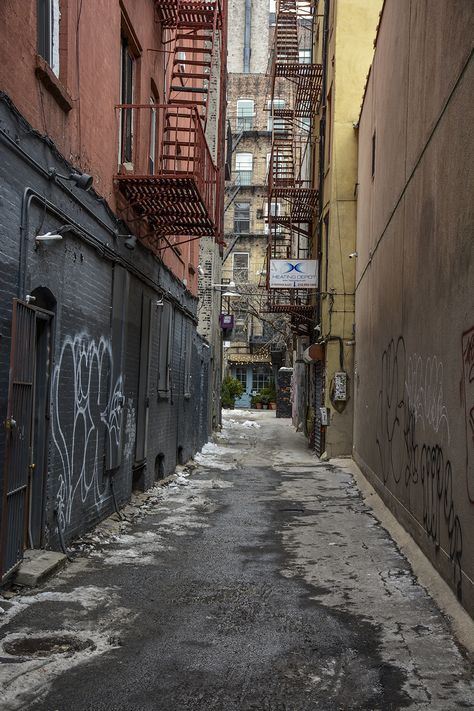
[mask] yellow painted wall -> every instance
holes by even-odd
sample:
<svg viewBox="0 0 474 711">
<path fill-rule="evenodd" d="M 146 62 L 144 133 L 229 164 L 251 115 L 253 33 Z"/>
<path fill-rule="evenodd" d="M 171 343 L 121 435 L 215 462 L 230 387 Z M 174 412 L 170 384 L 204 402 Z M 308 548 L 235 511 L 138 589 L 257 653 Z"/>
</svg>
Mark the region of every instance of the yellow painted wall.
<svg viewBox="0 0 474 711">
<path fill-rule="evenodd" d="M 366 79 L 373 56 L 373 44 L 383 0 L 332 0 L 328 44 L 328 71 L 326 100 L 327 114 L 323 220 L 329 218 L 329 232 L 327 237 L 323 228 L 321 282 L 321 299 L 321 336 L 342 338 L 344 343 L 344 369 L 349 375 L 349 399 L 343 411 L 337 412 L 331 400 L 331 391 L 334 373 L 340 370 L 340 349 L 338 340 L 328 340 L 326 352 L 325 404 L 331 411 L 331 423 L 326 432 L 326 450 L 329 456 L 350 455 L 352 450 L 354 337 L 354 296 L 356 259 L 348 256 L 355 251 L 356 238 L 357 124 Z M 318 37 L 322 41 L 322 26 Z"/>
</svg>

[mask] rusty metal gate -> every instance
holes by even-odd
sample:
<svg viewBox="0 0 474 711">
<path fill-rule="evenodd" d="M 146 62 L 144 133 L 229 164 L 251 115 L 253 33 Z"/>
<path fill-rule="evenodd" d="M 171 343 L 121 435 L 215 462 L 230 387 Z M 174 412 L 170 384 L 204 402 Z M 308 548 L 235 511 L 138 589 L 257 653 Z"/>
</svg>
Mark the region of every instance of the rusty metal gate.
<svg viewBox="0 0 474 711">
<path fill-rule="evenodd" d="M 31 441 L 34 400 L 36 332 L 36 310 L 23 302 L 14 299 L 12 317 L 12 328 L 7 416 L 5 423 L 5 454 L 1 541 L 0 574 L 2 580 L 13 572 L 21 561 L 26 540 L 27 530 L 29 483 L 31 459 Z"/>
</svg>

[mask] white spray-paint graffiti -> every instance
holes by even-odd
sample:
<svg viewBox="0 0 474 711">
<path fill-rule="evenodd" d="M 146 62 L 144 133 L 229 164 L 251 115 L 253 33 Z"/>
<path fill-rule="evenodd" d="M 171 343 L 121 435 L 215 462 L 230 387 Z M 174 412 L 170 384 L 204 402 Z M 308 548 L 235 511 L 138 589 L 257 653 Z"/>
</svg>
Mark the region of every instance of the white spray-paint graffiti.
<svg viewBox="0 0 474 711">
<path fill-rule="evenodd" d="M 60 457 L 62 465 L 57 496 L 57 505 L 59 524 L 62 530 L 70 523 L 75 499 L 79 496 L 83 504 L 90 495 L 98 508 L 108 495 L 107 485 L 102 485 L 99 475 L 105 444 L 109 449 L 109 454 L 120 445 L 123 405 L 123 376 L 118 376 L 113 386 L 109 388 L 110 377 L 113 372 L 113 360 L 111 342 L 102 336 L 98 342 L 83 332 L 72 337 L 68 336 L 64 341 L 58 363 L 54 370 L 52 388 L 52 435 Z"/>
<path fill-rule="evenodd" d="M 443 389 L 443 364 L 435 355 L 424 360 L 420 355 L 415 354 L 408 358 L 405 385 L 409 408 L 415 418 L 415 422 L 420 424 L 424 431 L 432 429 L 435 433 L 446 431 L 447 442 L 450 443 L 450 434 L 447 407 L 444 402 Z"/>
<path fill-rule="evenodd" d="M 132 399 L 130 398 L 127 402 L 127 413 L 125 427 L 124 459 L 128 462 L 132 457 L 134 449 L 136 437 L 136 414 Z"/>
</svg>

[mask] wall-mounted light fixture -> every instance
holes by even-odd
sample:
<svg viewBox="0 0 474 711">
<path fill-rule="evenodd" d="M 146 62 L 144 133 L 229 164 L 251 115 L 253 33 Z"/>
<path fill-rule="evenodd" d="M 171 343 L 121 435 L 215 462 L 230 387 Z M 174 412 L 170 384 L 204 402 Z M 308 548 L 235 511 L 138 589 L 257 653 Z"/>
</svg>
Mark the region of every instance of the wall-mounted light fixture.
<svg viewBox="0 0 474 711">
<path fill-rule="evenodd" d="M 47 244 L 52 242 L 62 240 L 64 236 L 58 233 L 48 232 L 44 234 L 36 236 L 35 241 L 37 245 L 42 244 Z"/>
<path fill-rule="evenodd" d="M 47 245 L 56 241 L 61 241 L 63 238 L 63 232 L 71 231 L 75 231 L 75 228 L 71 224 L 66 224 L 53 231 L 49 231 L 43 234 L 40 234 L 35 237 L 35 241 L 36 247 L 42 245 Z"/>
<path fill-rule="evenodd" d="M 213 288 L 217 290 L 219 289 L 223 289 L 227 290 L 222 293 L 222 296 L 229 297 L 236 297 L 241 295 L 234 290 L 236 286 L 234 281 L 230 281 L 229 283 L 225 284 L 212 284 Z"/>
<path fill-rule="evenodd" d="M 357 258 L 358 256 L 358 252 L 356 251 L 354 252 L 353 252 L 349 254 L 349 258 Z"/>
<path fill-rule="evenodd" d="M 68 181 L 74 182 L 76 186 L 86 191 L 90 190 L 92 186 L 93 182 L 93 177 L 86 173 L 79 173 L 76 171 L 72 171 L 69 176 L 63 175 L 57 172 L 56 168 L 51 168 L 48 171 L 51 179 L 59 178 Z"/>
<path fill-rule="evenodd" d="M 119 237 L 127 237 L 124 241 L 124 245 L 127 249 L 132 250 L 134 250 L 136 246 L 137 242 L 137 240 L 136 236 L 132 235 L 119 235 Z"/>
</svg>

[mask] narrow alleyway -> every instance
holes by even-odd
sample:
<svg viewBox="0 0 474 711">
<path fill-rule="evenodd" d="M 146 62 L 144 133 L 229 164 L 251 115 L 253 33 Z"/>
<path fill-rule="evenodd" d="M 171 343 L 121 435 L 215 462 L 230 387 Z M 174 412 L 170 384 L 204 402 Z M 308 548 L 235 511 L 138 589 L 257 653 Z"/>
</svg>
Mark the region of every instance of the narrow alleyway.
<svg viewBox="0 0 474 711">
<path fill-rule="evenodd" d="M 291 711 L 410 708 L 446 711 L 474 707 L 474 673 L 466 653 L 456 644 L 445 618 L 413 576 L 409 564 L 369 510 L 349 473 L 333 465 L 320 463 L 306 448 L 303 437 L 292 429 L 288 420 L 276 420 L 273 412 L 234 412 L 226 415 L 223 433 L 198 456 L 195 468 L 181 470 L 172 484 L 151 490 L 125 509 L 123 522 L 115 516 L 76 544 L 74 563 L 40 589 L 1 600 L 0 709 L 46 711 Z"/>
</svg>

